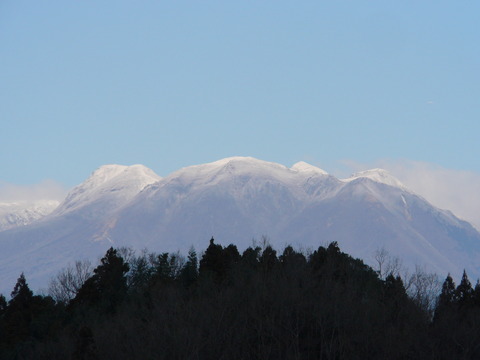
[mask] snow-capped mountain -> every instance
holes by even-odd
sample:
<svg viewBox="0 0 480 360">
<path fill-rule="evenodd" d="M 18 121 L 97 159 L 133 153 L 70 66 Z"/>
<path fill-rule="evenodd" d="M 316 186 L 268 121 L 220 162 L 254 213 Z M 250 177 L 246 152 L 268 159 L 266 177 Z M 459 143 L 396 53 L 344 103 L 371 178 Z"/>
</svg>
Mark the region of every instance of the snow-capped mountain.
<svg viewBox="0 0 480 360">
<path fill-rule="evenodd" d="M 44 217 L 49 214 L 59 205 L 59 201 L 53 200 L 43 200 L 41 201 L 36 201 L 32 203 L 22 202 L 18 202 L 0 203 L 0 231 L 30 224 Z"/>
<path fill-rule="evenodd" d="M 0 232 L 0 245 L 3 249 L 0 253 L 0 293 L 8 293 L 20 273 L 24 272 L 33 288 L 46 287 L 50 278 L 60 269 L 77 260 L 90 259 L 94 261 L 105 252 L 107 248 L 113 244 L 107 236 L 103 236 L 103 232 L 112 221 L 112 215 L 128 203 L 147 185 L 157 181 L 161 178 L 151 170 L 141 165 L 126 166 L 116 165 L 106 165 L 95 171 L 87 180 L 70 191 L 63 202 L 52 212 L 43 218 L 29 225 Z"/>
<path fill-rule="evenodd" d="M 91 216 L 95 218 L 107 215 L 111 212 L 117 210 L 128 202 L 141 191 L 144 187 L 161 179 L 158 175 L 148 168 L 142 165 L 125 166 L 119 165 L 104 165 L 95 171 L 86 181 L 79 185 L 69 192 L 66 198 L 54 212 L 52 215 L 59 216 L 78 212 L 82 210 L 82 214 L 86 216 Z"/>
<path fill-rule="evenodd" d="M 341 182 L 320 169 L 305 163 L 299 163 L 290 168 L 277 164 L 250 158 L 233 157 L 207 164 L 189 167 L 177 171 L 148 187 L 127 206 L 118 213 L 115 228 L 110 229 L 111 238 L 116 239 L 124 244 L 145 244 L 149 247 L 162 247 L 170 251 L 179 249 L 186 250 L 192 245 L 203 247 L 206 239 L 215 236 L 219 241 L 232 242 L 241 248 L 251 245 L 252 238 L 260 239 L 262 235 L 269 235 L 273 244 L 278 244 L 277 231 L 315 197 L 327 196 Z"/>
<path fill-rule="evenodd" d="M 339 179 L 314 166 L 301 161 L 291 167 L 246 157 L 233 157 L 207 164 L 185 167 L 162 179 L 145 167 L 110 165 L 102 167 L 93 173 L 91 177 L 71 191 L 57 209 L 44 218 L 28 226 L 0 232 L 0 292 L 11 288 L 19 274 L 24 271 L 33 288 L 45 287 L 49 278 L 69 262 L 86 258 L 95 261 L 110 246 L 126 246 L 153 251 L 187 251 L 192 244 L 199 252 L 208 247 L 208 240 L 213 236 L 221 244 L 235 243 L 241 251 L 252 244 L 252 239 L 260 240 L 265 235 L 276 249 L 282 249 L 287 243 L 303 249 L 315 249 L 332 241 L 338 241 L 341 249 L 372 264 L 374 251 L 385 247 L 392 255 L 399 256 L 409 268 L 420 265 L 443 276 L 449 271 L 457 277 L 465 267 L 472 277 L 480 276 L 480 234 L 469 224 L 457 218 L 449 212 L 434 207 L 421 197 L 412 192 L 384 170 L 376 169 L 358 173 L 347 179 Z"/>
<path fill-rule="evenodd" d="M 376 169 L 358 173 L 347 179 L 338 179 L 322 170 L 303 162 L 295 164 L 291 168 L 251 158 L 226 158 L 213 163 L 181 169 L 147 188 L 117 214 L 115 227 L 110 229 L 110 237 L 123 245 L 133 244 L 136 248 L 146 243 L 148 248 L 186 251 L 191 244 L 203 250 L 207 239 L 213 236 L 222 243 L 235 243 L 240 249 L 249 246 L 265 234 L 274 247 L 281 248 L 288 244 L 303 248 L 316 249 L 319 245 L 337 241 L 342 249 L 371 263 L 375 251 L 383 247 L 400 258 L 411 268 L 420 265 L 438 273 L 451 272 L 459 275 L 465 266 L 472 274 L 479 274 L 480 234 L 469 224 L 458 219 L 449 212 L 438 209 L 411 191 L 384 170 Z"/>
</svg>

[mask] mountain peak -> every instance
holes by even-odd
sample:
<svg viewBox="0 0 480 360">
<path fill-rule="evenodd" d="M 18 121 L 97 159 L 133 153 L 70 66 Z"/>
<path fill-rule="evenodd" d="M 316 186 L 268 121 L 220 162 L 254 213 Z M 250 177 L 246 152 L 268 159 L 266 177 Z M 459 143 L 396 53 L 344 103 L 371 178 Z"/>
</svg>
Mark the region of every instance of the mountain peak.
<svg viewBox="0 0 480 360">
<path fill-rule="evenodd" d="M 109 198 L 117 204 L 125 203 L 132 198 L 148 185 L 158 181 L 162 178 L 156 174 L 150 169 L 142 165 L 134 165 L 130 166 L 111 164 L 101 166 L 91 174 L 89 178 L 71 190 L 61 205 L 54 211 L 57 215 L 68 212 L 80 208 L 93 201 L 97 201 L 103 198 Z"/>
<path fill-rule="evenodd" d="M 161 178 L 157 175 L 150 169 L 143 165 L 139 164 L 131 165 L 131 166 L 112 164 L 107 164 L 100 167 L 91 174 L 87 181 L 91 181 L 93 180 L 98 183 L 103 183 L 111 180 L 116 177 L 120 175 L 123 177 L 133 177 L 138 176 L 152 178 L 158 180 Z"/>
<path fill-rule="evenodd" d="M 368 170 L 362 171 L 355 173 L 349 178 L 342 180 L 348 182 L 361 178 L 367 178 L 373 181 L 402 189 L 406 189 L 405 185 L 404 185 L 396 178 L 387 171 L 383 169 L 379 168 L 376 168 Z"/>
<path fill-rule="evenodd" d="M 270 175 L 287 170 L 285 166 L 275 163 L 257 159 L 252 157 L 244 157 L 237 156 L 233 157 L 229 157 L 212 162 L 183 168 L 171 174 L 164 179 L 170 179 L 181 178 L 192 183 L 198 184 L 206 182 L 217 181 L 223 178 L 227 178 L 233 174 L 237 175 L 242 174 L 266 174 Z"/>
<path fill-rule="evenodd" d="M 112 164 L 106 164 L 108 165 L 103 165 L 101 166 L 93 172 L 87 180 L 91 180 L 95 179 L 100 182 L 106 182 L 117 176 L 128 168 L 128 166 Z"/>
<path fill-rule="evenodd" d="M 264 162 L 261 160 L 257 159 L 253 157 L 241 156 L 232 156 L 234 157 L 229 157 L 218 160 L 211 163 L 209 163 L 213 165 L 222 166 L 231 163 L 251 163 Z"/>
<path fill-rule="evenodd" d="M 328 175 L 329 174 L 325 171 L 319 168 L 305 162 L 301 161 L 296 163 L 290 169 L 299 172 L 309 172 L 316 173 L 324 175 Z"/>
<path fill-rule="evenodd" d="M 203 166 L 212 166 L 216 168 L 220 168 L 230 172 L 233 171 L 238 172 L 265 171 L 269 172 L 281 170 L 282 172 L 288 168 L 283 165 L 276 163 L 258 159 L 253 157 L 246 157 L 236 156 L 222 159 L 208 164 L 204 164 Z"/>
</svg>

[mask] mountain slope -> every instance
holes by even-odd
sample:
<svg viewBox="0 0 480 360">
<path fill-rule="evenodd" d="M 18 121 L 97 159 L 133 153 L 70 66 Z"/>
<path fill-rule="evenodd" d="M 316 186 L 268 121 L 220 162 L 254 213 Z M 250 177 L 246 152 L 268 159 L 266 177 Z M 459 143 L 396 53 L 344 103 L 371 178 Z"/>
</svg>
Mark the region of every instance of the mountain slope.
<svg viewBox="0 0 480 360">
<path fill-rule="evenodd" d="M 77 260 L 90 259 L 94 261 L 106 251 L 107 247 L 114 245 L 103 233 L 105 226 L 111 222 L 113 214 L 123 207 L 146 186 L 160 179 L 153 171 L 141 165 L 128 166 L 112 165 L 106 165 L 95 171 L 87 180 L 70 191 L 65 200 L 51 213 L 38 221 L 27 226 L 14 228 L 0 233 L 0 292 L 6 293 L 11 289 L 20 273 L 24 272 L 33 288 L 46 287 L 50 278 L 60 269 Z"/>
<path fill-rule="evenodd" d="M 53 216 L 63 215 L 85 209 L 94 210 L 92 214 L 87 211 L 85 215 L 94 217 L 103 216 L 119 208 L 124 205 L 140 192 L 144 187 L 161 179 L 151 170 L 142 165 L 125 166 L 119 165 L 104 165 L 98 169 L 85 181 L 70 191 L 66 198 L 54 212 Z"/>
</svg>

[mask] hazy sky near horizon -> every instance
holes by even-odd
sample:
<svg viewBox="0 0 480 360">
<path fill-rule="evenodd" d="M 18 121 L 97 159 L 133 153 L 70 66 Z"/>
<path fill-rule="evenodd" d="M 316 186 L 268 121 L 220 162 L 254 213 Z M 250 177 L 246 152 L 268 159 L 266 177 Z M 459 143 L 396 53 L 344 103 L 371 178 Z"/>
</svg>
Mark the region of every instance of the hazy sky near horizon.
<svg viewBox="0 0 480 360">
<path fill-rule="evenodd" d="M 69 188 L 81 182 L 95 169 L 104 164 L 144 164 L 163 177 L 181 167 L 213 161 L 228 156 L 251 156 L 288 165 L 303 159 L 339 176 L 352 164 L 382 164 L 394 170 L 399 178 L 408 176 L 400 163 L 425 164 L 424 169 L 446 169 L 453 174 L 469 172 L 475 180 L 480 172 L 478 136 L 480 132 L 480 3 L 447 1 L 224 1 L 180 2 L 106 0 L 101 2 L 52 0 L 47 2 L 14 0 L 0 2 L 0 183 L 21 185 L 37 184 L 52 179 Z"/>
</svg>

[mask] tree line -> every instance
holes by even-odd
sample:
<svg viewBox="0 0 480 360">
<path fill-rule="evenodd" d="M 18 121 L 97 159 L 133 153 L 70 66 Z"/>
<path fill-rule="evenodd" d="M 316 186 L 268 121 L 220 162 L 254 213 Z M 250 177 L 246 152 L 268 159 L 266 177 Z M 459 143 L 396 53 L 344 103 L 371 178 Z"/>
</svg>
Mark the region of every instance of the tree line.
<svg viewBox="0 0 480 360">
<path fill-rule="evenodd" d="M 185 258 L 178 253 L 149 253 L 145 251 L 138 255 L 131 250 L 110 248 L 94 269 L 88 262 L 79 262 L 61 272 L 51 281 L 48 295 L 34 295 L 22 273 L 13 289 L 10 301 L 0 295 L 0 359 L 480 359 L 480 285 L 472 286 L 465 272 L 458 287 L 449 274 L 433 303 L 423 291 L 407 292 L 404 279 L 393 271 L 382 274 L 340 250 L 337 243 L 323 246 L 307 255 L 288 246 L 280 253 L 267 244 L 249 247 L 241 255 L 235 245 L 221 246 L 212 238 L 208 247 L 199 259 L 193 247 Z"/>
</svg>

